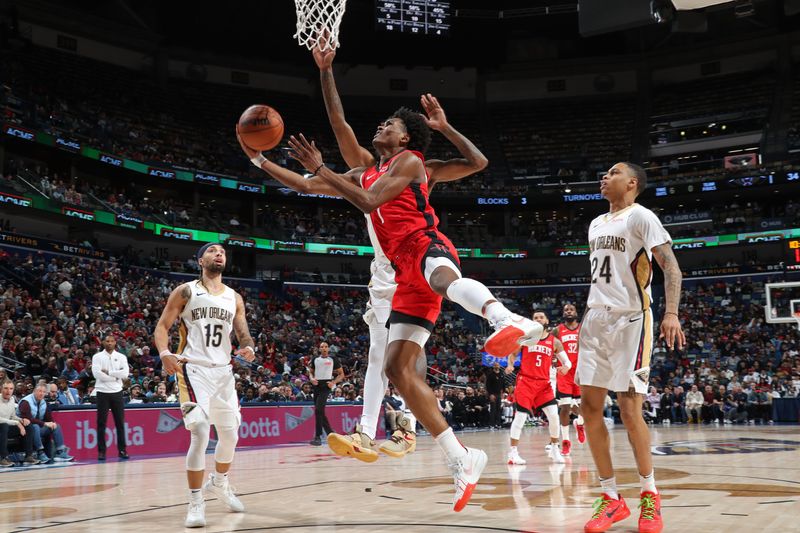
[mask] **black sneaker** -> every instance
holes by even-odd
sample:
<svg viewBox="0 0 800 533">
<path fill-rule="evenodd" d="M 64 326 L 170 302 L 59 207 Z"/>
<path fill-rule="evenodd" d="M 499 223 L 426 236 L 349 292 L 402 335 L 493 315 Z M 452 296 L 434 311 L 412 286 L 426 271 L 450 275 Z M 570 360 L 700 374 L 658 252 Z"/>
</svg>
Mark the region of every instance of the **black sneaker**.
<svg viewBox="0 0 800 533">
<path fill-rule="evenodd" d="M 38 459 L 33 455 L 27 455 L 23 461 L 24 465 L 36 465 L 40 463 L 39 459 Z"/>
<path fill-rule="evenodd" d="M 106 453 L 104 452 L 98 452 L 98 461 L 105 461 L 106 459 Z"/>
<path fill-rule="evenodd" d="M 8 457 L 3 457 L 0 461 L 0 468 L 14 467 L 14 463 L 7 458 Z"/>
<path fill-rule="evenodd" d="M 321 446 L 322 444 L 321 439 L 317 437 L 310 441 L 309 444 L 313 446 Z"/>
<path fill-rule="evenodd" d="M 130 457 L 126 451 L 120 451 L 119 454 L 119 458 L 122 460 L 126 460 L 130 459 Z"/>
</svg>

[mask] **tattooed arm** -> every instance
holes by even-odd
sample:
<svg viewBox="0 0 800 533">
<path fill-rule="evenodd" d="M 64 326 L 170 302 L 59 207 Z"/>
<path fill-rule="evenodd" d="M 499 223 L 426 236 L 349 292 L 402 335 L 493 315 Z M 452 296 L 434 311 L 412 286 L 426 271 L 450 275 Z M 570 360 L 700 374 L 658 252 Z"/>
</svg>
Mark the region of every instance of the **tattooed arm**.
<svg viewBox="0 0 800 533">
<path fill-rule="evenodd" d="M 677 349 L 682 349 L 685 343 L 685 337 L 680 324 L 678 313 L 681 291 L 682 273 L 674 254 L 671 243 L 665 243 L 653 248 L 652 252 L 656 260 L 664 272 L 665 286 L 666 307 L 660 330 L 660 338 L 665 338 L 669 349 L 673 348 L 677 339 Z"/>
<path fill-rule="evenodd" d="M 246 361 L 251 362 L 255 359 L 255 344 L 248 327 L 246 319 L 246 309 L 242 297 L 237 292 L 236 297 L 236 313 L 233 320 L 233 328 L 239 345 L 239 349 L 235 351 L 235 355 L 243 357 Z"/>
<path fill-rule="evenodd" d="M 154 332 L 154 343 L 158 351 L 161 358 L 164 370 L 171 375 L 175 374 L 179 369 L 178 358 L 169 350 L 169 331 L 191 297 L 191 286 L 187 283 L 178 287 L 172 291 L 163 310 Z"/>
<path fill-rule="evenodd" d="M 351 126 L 347 123 L 342 103 L 335 84 L 332 64 L 336 54 L 335 49 L 325 49 L 323 36 L 323 42 L 313 50 L 313 57 L 320 71 L 320 79 L 326 111 L 341 154 L 350 168 L 367 167 L 374 165 L 376 161 L 372 153 L 365 148 L 359 145 L 357 138 Z"/>
</svg>

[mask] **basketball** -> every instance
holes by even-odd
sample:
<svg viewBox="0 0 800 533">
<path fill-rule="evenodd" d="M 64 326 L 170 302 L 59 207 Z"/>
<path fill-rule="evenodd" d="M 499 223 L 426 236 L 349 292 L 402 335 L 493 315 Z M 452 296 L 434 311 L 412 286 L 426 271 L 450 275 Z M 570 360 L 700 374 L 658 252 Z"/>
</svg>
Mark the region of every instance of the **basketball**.
<svg viewBox="0 0 800 533">
<path fill-rule="evenodd" d="M 276 110 L 266 105 L 253 105 L 246 109 L 241 115 L 238 123 L 239 133 L 244 143 L 251 148 L 260 151 L 269 150 L 278 145 L 283 136 L 284 130 L 284 126 L 282 118 Z"/>
</svg>

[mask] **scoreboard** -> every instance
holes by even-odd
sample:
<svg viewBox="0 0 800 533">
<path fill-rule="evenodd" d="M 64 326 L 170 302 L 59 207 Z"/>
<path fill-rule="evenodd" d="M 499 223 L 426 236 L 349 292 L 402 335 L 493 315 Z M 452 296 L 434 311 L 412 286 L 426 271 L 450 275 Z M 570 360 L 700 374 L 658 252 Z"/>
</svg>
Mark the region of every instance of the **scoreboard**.
<svg viewBox="0 0 800 533">
<path fill-rule="evenodd" d="M 440 0 L 376 0 L 376 13 L 377 25 L 380 30 L 391 32 L 443 36 L 450 32 L 451 2 Z"/>
<path fill-rule="evenodd" d="M 787 252 L 787 264 L 786 262 L 787 269 L 794 270 L 800 269 L 800 238 L 794 238 L 786 240 Z"/>
</svg>

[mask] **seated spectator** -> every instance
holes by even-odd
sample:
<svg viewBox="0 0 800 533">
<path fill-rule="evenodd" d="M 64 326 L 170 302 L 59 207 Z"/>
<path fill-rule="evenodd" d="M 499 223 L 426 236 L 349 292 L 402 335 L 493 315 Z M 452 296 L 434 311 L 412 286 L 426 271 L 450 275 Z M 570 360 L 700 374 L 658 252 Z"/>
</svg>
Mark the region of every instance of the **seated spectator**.
<svg viewBox="0 0 800 533">
<path fill-rule="evenodd" d="M 146 398 L 143 393 L 141 384 L 135 383 L 130 387 L 130 396 L 127 403 L 132 404 L 141 404 L 146 403 Z"/>
<path fill-rule="evenodd" d="M 79 376 L 79 372 L 74 368 L 73 363 L 73 359 L 70 358 L 65 360 L 65 366 L 60 375 L 70 382 L 77 380 Z"/>
<path fill-rule="evenodd" d="M 383 401 L 385 426 L 387 440 L 398 429 L 400 421 L 403 417 L 404 408 L 402 400 L 398 395 L 394 394 L 393 386 L 385 391 L 385 395 Z"/>
<path fill-rule="evenodd" d="M 68 455 L 60 426 L 52 418 L 52 411 L 48 407 L 45 399 L 47 384 L 40 383 L 35 387 L 33 392 L 23 398 L 19 405 L 19 417 L 30 419 L 30 425 L 33 435 L 34 446 L 38 459 L 43 463 L 49 463 L 53 461 L 62 462 L 73 461 L 72 457 Z M 55 451 L 51 460 L 45 449 L 45 444 L 49 444 L 52 439 Z"/>
<path fill-rule="evenodd" d="M 0 398 L 0 467 L 9 467 L 15 464 L 9 460 L 8 442 L 9 438 L 19 437 L 23 440 L 25 455 L 23 463 L 27 465 L 39 464 L 39 460 L 33 455 L 33 432 L 26 429 L 30 424 L 30 420 L 19 417 L 16 413 L 17 406 L 13 397 L 14 385 L 12 381 L 6 379 L 2 383 L 2 390 Z"/>
<path fill-rule="evenodd" d="M 700 423 L 701 419 L 700 416 L 703 403 L 703 396 L 698 389 L 697 385 L 692 385 L 690 391 L 686 397 L 686 409 L 689 419 L 689 423 Z"/>
</svg>

